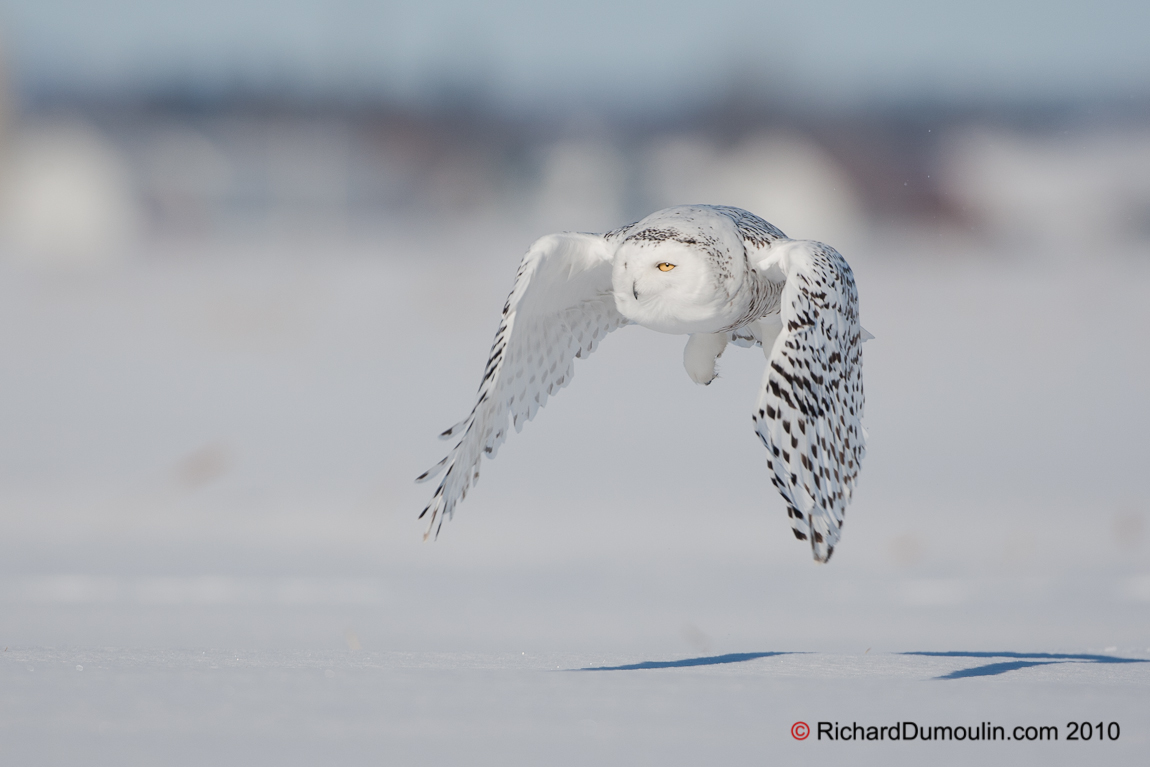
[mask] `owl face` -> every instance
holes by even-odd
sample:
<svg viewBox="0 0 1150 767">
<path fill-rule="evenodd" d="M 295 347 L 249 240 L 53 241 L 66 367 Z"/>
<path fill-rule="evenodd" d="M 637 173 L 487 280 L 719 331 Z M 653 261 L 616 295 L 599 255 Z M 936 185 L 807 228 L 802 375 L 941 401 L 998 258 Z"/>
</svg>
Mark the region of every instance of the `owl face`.
<svg viewBox="0 0 1150 767">
<path fill-rule="evenodd" d="M 613 264 L 613 290 L 617 308 L 627 318 L 652 330 L 673 334 L 715 332 L 729 324 L 736 277 L 715 254 L 693 242 L 685 243 L 669 237 L 661 240 L 645 239 L 626 240 L 618 249 Z"/>
</svg>

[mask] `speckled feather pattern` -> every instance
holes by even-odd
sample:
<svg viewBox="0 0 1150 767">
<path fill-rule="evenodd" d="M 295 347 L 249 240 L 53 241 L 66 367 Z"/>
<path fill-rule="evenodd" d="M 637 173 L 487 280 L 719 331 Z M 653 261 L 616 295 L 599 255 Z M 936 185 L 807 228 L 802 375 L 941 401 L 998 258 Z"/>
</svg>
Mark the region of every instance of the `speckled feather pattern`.
<svg viewBox="0 0 1150 767">
<path fill-rule="evenodd" d="M 769 451 L 768 464 L 774 484 L 785 500 L 796 538 L 810 542 L 815 560 L 826 562 L 833 554 L 865 453 L 865 430 L 861 424 L 864 402 L 858 298 L 852 270 L 836 250 L 817 242 L 805 247 L 790 248 L 791 265 L 782 297 L 783 330 L 772 349 L 753 420 L 757 434 Z"/>
<path fill-rule="evenodd" d="M 753 417 L 755 430 L 767 449 L 770 478 L 786 503 L 794 535 L 810 545 L 816 561 L 828 561 L 838 541 L 845 511 L 854 491 L 865 448 L 861 347 L 857 291 L 851 270 L 839 252 L 821 243 L 789 240 L 778 228 L 744 210 L 723 206 L 686 206 L 668 209 L 602 235 L 571 233 L 546 236 L 534 243 L 522 261 L 501 319 L 473 409 L 467 418 L 441 434 L 444 439 L 459 438 L 451 453 L 416 481 L 428 481 L 444 473 L 432 499 L 420 516 L 428 518 L 428 533 L 437 532 L 478 479 L 482 456 L 494 457 L 513 425 L 518 431 L 574 374 L 574 359 L 588 356 L 607 333 L 628 323 L 644 321 L 617 303 L 639 298 L 637 283 L 622 288 L 613 282 L 612 269 L 617 253 L 680 253 L 686 246 L 704 266 L 696 285 L 705 285 L 722 307 L 704 334 L 727 341 L 743 347 L 766 343 L 767 367 Z M 767 337 L 764 322 L 781 329 L 776 337 Z"/>
</svg>

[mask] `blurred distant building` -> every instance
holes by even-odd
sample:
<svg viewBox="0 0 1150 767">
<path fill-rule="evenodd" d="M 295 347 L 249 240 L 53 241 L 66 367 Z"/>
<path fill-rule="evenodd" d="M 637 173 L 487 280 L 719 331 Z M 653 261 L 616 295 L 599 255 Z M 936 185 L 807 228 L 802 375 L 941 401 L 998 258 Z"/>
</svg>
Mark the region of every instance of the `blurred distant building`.
<svg viewBox="0 0 1150 767">
<path fill-rule="evenodd" d="M 648 156 L 644 176 L 652 208 L 698 202 L 732 205 L 761 213 L 791 237 L 826 241 L 844 249 L 857 242 L 867 222 L 854 178 L 813 137 L 792 130 L 749 134 L 732 146 L 722 147 L 706 136 L 667 139 L 654 144 Z"/>
<path fill-rule="evenodd" d="M 1106 125 L 1088 132 L 1033 133 L 982 126 L 966 126 L 950 130 L 940 150 L 940 185 L 944 194 L 986 235 L 1039 248 L 1055 244 L 1102 247 L 1108 244 L 1150 239 L 1150 123 L 1139 127 Z"/>
<path fill-rule="evenodd" d="M 79 120 L 55 123 L 21 125 L 10 133 L 0 184 L 0 225 L 6 247 L 15 260 L 43 267 L 66 270 L 99 268 L 123 260 L 140 233 L 142 223 L 132 172 L 119 153 L 97 130 Z"/>
</svg>

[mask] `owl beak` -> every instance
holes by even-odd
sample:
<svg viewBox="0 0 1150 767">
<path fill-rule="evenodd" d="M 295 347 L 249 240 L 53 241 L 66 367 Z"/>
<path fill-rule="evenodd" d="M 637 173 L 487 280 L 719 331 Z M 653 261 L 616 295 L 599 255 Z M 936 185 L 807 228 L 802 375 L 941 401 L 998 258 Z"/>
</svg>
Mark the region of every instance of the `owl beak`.
<svg viewBox="0 0 1150 767">
<path fill-rule="evenodd" d="M 636 301 L 640 298 L 639 297 L 637 290 L 637 282 L 633 282 L 633 295 Z"/>
</svg>

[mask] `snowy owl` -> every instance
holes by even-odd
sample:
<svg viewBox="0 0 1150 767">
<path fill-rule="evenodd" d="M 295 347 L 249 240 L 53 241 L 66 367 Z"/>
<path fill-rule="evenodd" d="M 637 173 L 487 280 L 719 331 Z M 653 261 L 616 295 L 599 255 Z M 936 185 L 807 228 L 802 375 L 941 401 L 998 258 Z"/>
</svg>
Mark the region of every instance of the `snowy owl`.
<svg viewBox="0 0 1150 767">
<path fill-rule="evenodd" d="M 819 242 L 790 239 L 768 222 L 739 208 L 701 205 L 667 208 L 607 234 L 567 233 L 547 235 L 534 242 L 523 259 L 504 309 L 471 415 L 440 434 L 441 439 L 460 438 L 447 457 L 416 479 L 421 483 L 444 474 L 421 518 L 429 515 L 426 537 L 438 529 L 478 478 L 481 457 L 493 458 L 512 425 L 518 430 L 573 376 L 574 359 L 587 357 L 607 333 L 633 323 L 663 333 L 688 335 L 683 362 L 690 379 L 706 386 L 716 377 L 715 363 L 728 344 L 762 347 L 768 364 L 752 417 L 755 431 L 766 448 L 771 480 L 785 501 L 795 537 L 810 544 L 816 562 L 830 560 L 865 452 L 861 342 L 870 336 L 860 327 L 857 291 L 851 268 L 836 250 Z"/>
</svg>

